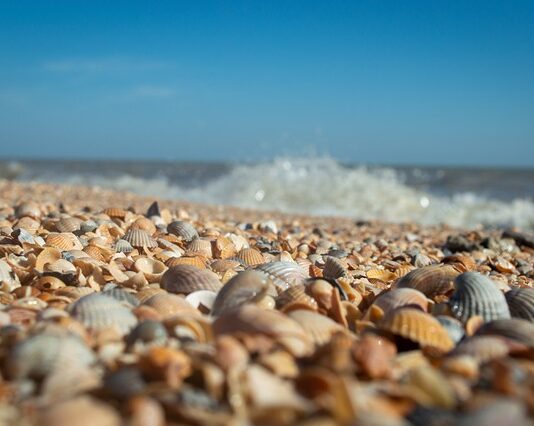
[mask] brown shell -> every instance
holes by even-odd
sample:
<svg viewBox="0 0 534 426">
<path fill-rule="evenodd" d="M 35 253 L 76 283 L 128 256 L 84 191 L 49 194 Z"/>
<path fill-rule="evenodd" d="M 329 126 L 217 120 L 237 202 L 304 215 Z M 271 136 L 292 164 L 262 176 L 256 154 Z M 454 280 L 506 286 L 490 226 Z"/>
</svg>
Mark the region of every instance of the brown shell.
<svg viewBox="0 0 534 426">
<path fill-rule="evenodd" d="M 45 240 L 47 246 L 56 248 L 62 251 L 65 251 L 75 249 L 82 250 L 83 246 L 75 235 L 71 233 L 49 233 Z"/>
<path fill-rule="evenodd" d="M 152 235 L 156 233 L 157 229 L 155 224 L 149 219 L 142 216 L 138 218 L 130 225 L 129 229 L 141 229 L 145 231 L 150 235 Z"/>
<path fill-rule="evenodd" d="M 349 277 L 347 269 L 344 263 L 339 259 L 332 256 L 326 256 L 326 258 L 322 274 L 324 278 L 334 280 L 338 278 L 345 278 Z"/>
<path fill-rule="evenodd" d="M 187 252 L 199 254 L 207 258 L 212 258 L 212 252 L 211 241 L 199 238 L 191 240 L 187 246 Z"/>
<path fill-rule="evenodd" d="M 424 347 L 432 347 L 444 351 L 449 351 L 455 346 L 447 332 L 439 322 L 439 321 L 430 315 L 416 308 L 402 307 L 389 312 L 378 324 L 378 328 L 403 337 L 418 343 Z"/>
<path fill-rule="evenodd" d="M 266 261 L 265 260 L 261 252 L 253 248 L 244 248 L 237 253 L 236 258 L 242 262 L 246 266 L 254 266 L 262 264 Z"/>
<path fill-rule="evenodd" d="M 212 245 L 213 257 L 219 259 L 227 259 L 234 256 L 236 253 L 236 249 L 234 244 L 228 237 L 220 236 L 214 241 Z"/>
<path fill-rule="evenodd" d="M 130 243 L 132 247 L 139 248 L 147 247 L 148 248 L 154 248 L 158 246 L 157 241 L 150 236 L 145 230 L 141 229 L 131 229 L 121 238 Z"/>
<path fill-rule="evenodd" d="M 284 262 L 281 261 L 277 262 L 266 263 L 258 266 L 255 269 L 263 272 L 269 275 L 269 276 L 279 291 L 285 290 L 293 285 L 303 284 L 307 277 L 301 267 L 297 264 L 293 262 Z"/>
<path fill-rule="evenodd" d="M 189 223 L 182 221 L 173 221 L 167 226 L 167 230 L 169 233 L 179 237 L 188 242 L 199 237 L 197 230 Z"/>
<path fill-rule="evenodd" d="M 401 278 L 394 284 L 393 288 L 413 288 L 420 291 L 428 297 L 432 298 L 438 295 L 445 294 L 454 289 L 454 279 L 460 274 L 452 266 L 446 265 L 429 265 L 412 271 Z"/>
<path fill-rule="evenodd" d="M 83 221 L 80 219 L 73 217 L 67 217 L 59 220 L 55 225 L 56 230 L 61 233 L 65 233 L 66 232 L 71 233 L 79 230 L 81 225 Z"/>
<path fill-rule="evenodd" d="M 168 318 L 176 315 L 185 314 L 199 314 L 199 312 L 182 297 L 164 292 L 155 294 L 143 302 L 143 306 L 149 306 L 154 309 L 164 318 Z"/>
<path fill-rule="evenodd" d="M 512 317 L 525 319 L 534 322 L 534 288 L 516 288 L 505 293 L 505 297 L 509 307 L 510 311 Z"/>
<path fill-rule="evenodd" d="M 138 300 L 142 303 L 144 302 L 156 294 L 163 293 L 167 293 L 162 289 L 158 287 L 147 287 L 138 291 L 135 295 Z"/>
<path fill-rule="evenodd" d="M 474 357 L 479 362 L 486 362 L 490 360 L 507 356 L 509 352 L 509 348 L 504 339 L 496 336 L 479 336 L 474 336 L 462 341 L 449 355 L 468 355 Z"/>
<path fill-rule="evenodd" d="M 109 207 L 111 208 L 107 208 L 102 212 L 111 218 L 115 218 L 124 219 L 128 212 L 125 210 L 121 208 L 113 207 Z"/>
<path fill-rule="evenodd" d="M 216 272 L 221 273 L 223 273 L 229 270 L 234 270 L 241 266 L 240 262 L 234 260 L 226 259 L 218 259 L 213 261 L 210 265 L 211 269 Z"/>
<path fill-rule="evenodd" d="M 206 267 L 207 259 L 202 256 L 183 256 L 181 257 L 174 257 L 170 258 L 165 262 L 166 266 L 171 267 L 179 265 L 191 265 L 201 269 L 205 269 Z"/>
<path fill-rule="evenodd" d="M 163 275 L 167 268 L 164 263 L 158 260 L 151 258 L 143 257 L 139 257 L 134 264 L 134 269 L 139 272 L 142 272 L 145 277 L 149 283 L 155 283 L 160 281 Z"/>
<path fill-rule="evenodd" d="M 21 203 L 16 207 L 15 212 L 16 217 L 20 218 L 25 216 L 29 216 L 36 219 L 40 217 L 42 214 L 40 206 L 36 203 L 32 201 L 27 201 Z"/>
<path fill-rule="evenodd" d="M 316 345 L 322 345 L 329 342 L 333 334 L 347 331 L 341 325 L 324 315 L 308 310 L 293 310 L 287 315 L 301 325 L 308 335 Z"/>
<path fill-rule="evenodd" d="M 420 307 L 425 313 L 428 309 L 428 301 L 425 295 L 419 291 L 411 288 L 397 288 L 380 294 L 376 300 L 374 301 L 372 306 L 380 308 L 384 315 L 399 307 L 409 305 L 415 305 Z"/>
<path fill-rule="evenodd" d="M 476 335 L 489 335 L 500 336 L 523 344 L 531 348 L 534 347 L 534 323 L 523 319 L 515 318 L 511 318 L 509 319 L 498 319 L 484 324 L 477 330 Z"/>
<path fill-rule="evenodd" d="M 306 287 L 300 283 L 299 285 L 295 285 L 287 289 L 282 292 L 277 296 L 276 301 L 277 308 L 283 311 L 285 310 L 284 308 L 292 305 L 296 303 L 302 304 L 308 306 L 313 310 L 317 310 L 318 306 L 317 301 L 312 297 L 306 293 Z"/>
<path fill-rule="evenodd" d="M 179 265 L 169 268 L 163 275 L 160 282 L 161 287 L 172 293 L 184 294 L 188 294 L 194 291 L 201 290 L 209 290 L 217 292 L 222 286 L 216 274 L 206 269 L 200 269 L 191 265 Z"/>
</svg>

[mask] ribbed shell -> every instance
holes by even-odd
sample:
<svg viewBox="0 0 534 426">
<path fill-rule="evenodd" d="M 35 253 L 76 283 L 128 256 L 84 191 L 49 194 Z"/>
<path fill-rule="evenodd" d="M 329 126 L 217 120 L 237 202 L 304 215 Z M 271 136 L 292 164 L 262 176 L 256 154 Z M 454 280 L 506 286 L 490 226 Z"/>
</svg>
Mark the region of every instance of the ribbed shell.
<svg viewBox="0 0 534 426">
<path fill-rule="evenodd" d="M 129 229 L 142 229 L 146 231 L 149 235 L 153 235 L 157 230 L 156 225 L 150 219 L 143 217 L 138 217 L 132 224 Z"/>
<path fill-rule="evenodd" d="M 412 288 L 418 290 L 427 296 L 431 298 L 438 295 L 444 294 L 452 290 L 454 287 L 453 281 L 459 273 L 452 267 L 447 265 L 431 265 L 420 268 L 414 270 L 405 275 L 396 282 L 393 287 L 396 288 Z"/>
<path fill-rule="evenodd" d="M 467 272 L 458 276 L 455 281 L 456 291 L 450 296 L 449 305 L 454 316 L 464 323 L 472 316 L 481 316 L 486 321 L 502 318 L 510 318 L 510 312 L 504 295 L 489 278 L 481 274 L 474 272 Z"/>
<path fill-rule="evenodd" d="M 253 248 L 244 248 L 237 253 L 236 258 L 242 262 L 246 266 L 254 266 L 264 264 L 265 260 L 261 252 Z"/>
<path fill-rule="evenodd" d="M 57 231 L 62 233 L 67 232 L 74 232 L 80 229 L 81 223 L 82 225 L 82 220 L 74 217 L 69 217 L 67 218 L 63 218 L 58 221 L 55 225 L 55 227 Z"/>
<path fill-rule="evenodd" d="M 336 258 L 332 256 L 326 256 L 325 264 L 323 270 L 323 277 L 329 279 L 335 279 L 349 276 L 348 272 L 343 262 Z"/>
<path fill-rule="evenodd" d="M 209 290 L 217 292 L 222 286 L 216 274 L 206 269 L 200 269 L 191 265 L 179 265 L 169 268 L 163 275 L 160 282 L 161 287 L 172 293 L 187 294 L 199 290 Z"/>
<path fill-rule="evenodd" d="M 401 308 L 392 311 L 388 314 L 379 322 L 378 327 L 381 329 L 403 337 L 418 343 L 422 346 L 427 346 L 436 348 L 443 351 L 448 351 L 454 347 L 454 344 L 447 332 L 436 318 L 416 308 Z"/>
<path fill-rule="evenodd" d="M 300 324 L 316 345 L 322 345 L 329 342 L 334 333 L 346 331 L 342 326 L 326 316 L 309 310 L 294 310 L 288 313 L 288 316 Z"/>
<path fill-rule="evenodd" d="M 493 359 L 505 357 L 509 352 L 508 346 L 502 338 L 495 336 L 479 336 L 471 337 L 461 342 L 451 353 L 451 355 L 468 355 L 473 357 L 480 362 L 486 362 Z"/>
<path fill-rule="evenodd" d="M 304 284 L 305 279 L 307 278 L 300 266 L 298 264 L 291 262 L 281 262 L 266 263 L 258 266 L 255 269 L 263 272 L 269 275 L 269 276 L 279 291 L 285 290 L 293 285 L 300 284 Z"/>
<path fill-rule="evenodd" d="M 508 291 L 505 295 L 510 311 L 512 317 L 525 319 L 530 321 L 534 321 L 534 288 L 516 288 Z"/>
<path fill-rule="evenodd" d="M 309 306 L 312 309 L 317 310 L 318 306 L 317 301 L 312 297 L 306 293 L 306 288 L 303 284 L 299 284 L 290 287 L 279 294 L 276 299 L 276 304 L 279 309 L 284 310 L 284 308 L 297 303 Z"/>
<path fill-rule="evenodd" d="M 179 265 L 191 265 L 197 267 L 201 269 L 205 269 L 207 261 L 205 257 L 199 255 L 197 256 L 189 256 L 175 257 L 171 258 L 166 261 L 166 266 L 171 267 Z"/>
<path fill-rule="evenodd" d="M 208 258 L 212 258 L 212 252 L 211 241 L 199 238 L 191 240 L 187 246 L 187 252 L 202 254 L 201 255 Z"/>
<path fill-rule="evenodd" d="M 534 323 L 528 321 L 523 319 L 515 318 L 509 319 L 498 319 L 484 324 L 477 330 L 476 335 L 495 335 L 504 337 L 524 344 L 530 347 L 534 347 Z"/>
<path fill-rule="evenodd" d="M 115 251 L 118 253 L 129 253 L 133 251 L 134 249 L 132 245 L 127 241 L 123 239 L 118 239 L 116 243 L 115 244 Z"/>
<path fill-rule="evenodd" d="M 217 295 L 214 302 L 212 310 L 212 314 L 216 316 L 220 315 L 226 311 L 236 308 L 244 304 L 260 300 L 267 292 L 271 282 L 267 275 L 258 271 L 249 270 L 241 272 L 229 280 L 222 288 Z"/>
<path fill-rule="evenodd" d="M 53 247 L 58 249 L 64 251 L 75 249 L 82 250 L 83 246 L 75 235 L 71 233 L 51 233 L 46 237 L 45 241 L 47 246 Z"/>
<path fill-rule="evenodd" d="M 199 237 L 197 230 L 189 223 L 182 221 L 172 221 L 167 227 L 167 231 L 171 234 L 175 235 L 182 238 L 186 241 L 190 241 Z"/>
<path fill-rule="evenodd" d="M 113 326 L 123 334 L 127 334 L 136 324 L 137 320 L 133 313 L 124 304 L 112 297 L 104 294 L 94 293 L 80 298 L 76 302 L 69 306 L 69 310 L 72 317 L 84 324 L 88 328 L 96 331 L 100 331 Z"/>
<path fill-rule="evenodd" d="M 7 365 L 6 370 L 10 377 L 19 379 L 22 378 L 32 378 L 39 379 L 48 375 L 57 369 L 63 369 L 72 367 L 85 368 L 94 363 L 96 359 L 94 354 L 81 339 L 74 335 L 59 333 L 42 333 L 30 337 L 16 344 L 9 354 L 7 360 Z"/>
<path fill-rule="evenodd" d="M 464 337 L 465 333 L 464 327 L 461 322 L 454 318 L 444 315 L 440 315 L 435 317 L 445 329 L 449 335 L 453 342 L 457 343 Z"/>
<path fill-rule="evenodd" d="M 147 232 L 141 229 L 130 229 L 123 237 L 123 239 L 130 243 L 132 247 L 139 248 L 147 247 L 148 248 L 154 248 L 158 246 L 157 241 L 152 238 Z"/>
<path fill-rule="evenodd" d="M 428 307 L 428 302 L 426 296 L 419 291 L 411 288 L 397 288 L 381 294 L 372 304 L 378 307 L 386 314 L 392 310 L 399 307 L 409 305 L 416 305 L 426 312 Z"/>
<path fill-rule="evenodd" d="M 128 212 L 122 208 L 110 207 L 111 208 L 106 208 L 103 212 L 111 218 L 119 218 L 123 219 L 126 215 Z"/>
<path fill-rule="evenodd" d="M 134 293 L 128 292 L 118 287 L 102 292 L 102 294 L 109 296 L 121 302 L 127 303 L 129 305 L 133 308 L 139 306 L 140 303 Z"/>
</svg>

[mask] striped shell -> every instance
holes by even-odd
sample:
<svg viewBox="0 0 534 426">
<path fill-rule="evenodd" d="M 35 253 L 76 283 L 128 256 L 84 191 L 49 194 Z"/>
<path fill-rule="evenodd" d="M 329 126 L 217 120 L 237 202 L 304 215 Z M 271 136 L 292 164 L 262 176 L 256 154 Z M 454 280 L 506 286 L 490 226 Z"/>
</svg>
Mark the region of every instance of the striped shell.
<svg viewBox="0 0 534 426">
<path fill-rule="evenodd" d="M 394 284 L 393 288 L 412 288 L 418 290 L 427 296 L 431 298 L 435 296 L 447 293 L 455 288 L 453 282 L 458 273 L 453 267 L 446 265 L 431 265 L 416 269 L 403 276 Z"/>
<path fill-rule="evenodd" d="M 182 238 L 186 241 L 190 241 L 199 237 L 197 230 L 189 223 L 182 221 L 172 221 L 167 227 L 167 231 L 171 234 L 175 235 Z"/>
<path fill-rule="evenodd" d="M 45 240 L 47 246 L 56 248 L 62 251 L 65 251 L 75 249 L 82 250 L 83 246 L 75 235 L 71 233 L 50 233 Z"/>
<path fill-rule="evenodd" d="M 345 330 L 341 325 L 324 315 L 308 310 L 294 310 L 288 313 L 288 316 L 300 324 L 316 345 L 322 345 L 329 342 L 333 334 L 340 332 L 344 332 Z"/>
<path fill-rule="evenodd" d="M 498 289 L 491 279 L 483 275 L 476 272 L 467 272 L 458 276 L 455 281 L 456 290 L 451 296 L 449 300 L 449 306 L 454 316 L 464 323 L 472 316 L 481 316 L 484 321 L 490 321 L 494 319 L 505 318 L 510 318 L 510 312 L 503 293 Z"/>
<path fill-rule="evenodd" d="M 322 272 L 324 278 L 334 280 L 338 278 L 345 278 L 349 276 L 346 267 L 342 261 L 332 256 L 326 256 L 324 267 Z"/>
<path fill-rule="evenodd" d="M 399 307 L 409 305 L 416 305 L 426 312 L 428 309 L 428 301 L 425 295 L 419 291 L 411 288 L 398 288 L 380 294 L 377 299 L 373 302 L 373 306 L 380 308 L 385 315 L 392 310 Z"/>
<path fill-rule="evenodd" d="M 476 335 L 494 335 L 503 337 L 526 345 L 530 347 L 534 347 L 534 323 L 528 321 L 523 319 L 515 318 L 509 319 L 499 319 L 484 324 L 477 330 Z"/>
<path fill-rule="evenodd" d="M 153 221 L 145 217 L 139 217 L 130 225 L 129 229 L 140 229 L 144 230 L 150 235 L 151 235 L 155 234 L 157 230 L 156 226 Z"/>
<path fill-rule="evenodd" d="M 154 248 L 158 246 L 157 241 L 152 238 L 145 230 L 141 229 L 130 229 L 122 238 L 131 244 L 132 247 L 139 248 L 147 247 L 148 248 Z"/>
<path fill-rule="evenodd" d="M 82 223 L 82 220 L 74 217 L 66 217 L 68 218 L 63 218 L 58 221 L 55 225 L 56 230 L 61 233 L 69 232 L 71 233 L 79 230 Z"/>
<path fill-rule="evenodd" d="M 123 239 L 118 239 L 116 243 L 115 244 L 115 251 L 118 253 L 129 253 L 133 251 L 134 249 L 132 245 L 127 241 Z"/>
<path fill-rule="evenodd" d="M 236 258 L 237 259 L 242 262 L 243 265 L 248 266 L 254 266 L 264 264 L 265 260 L 261 252 L 253 248 L 244 248 L 237 253 Z"/>
<path fill-rule="evenodd" d="M 449 355 L 468 355 L 474 357 L 479 362 L 486 362 L 493 359 L 505 357 L 509 352 L 509 348 L 505 341 L 501 338 L 496 336 L 484 336 L 480 335 L 480 336 L 471 337 L 461 342 Z"/>
<path fill-rule="evenodd" d="M 307 306 L 313 310 L 317 310 L 318 306 L 317 302 L 314 298 L 307 294 L 305 285 L 299 284 L 290 287 L 280 293 L 276 299 L 276 304 L 279 309 L 283 311 L 297 305 L 303 306 Z"/>
<path fill-rule="evenodd" d="M 102 292 L 102 294 L 109 296 L 115 299 L 120 302 L 123 302 L 129 305 L 133 308 L 139 306 L 140 303 L 135 294 L 124 290 L 118 287 Z"/>
<path fill-rule="evenodd" d="M 128 212 L 122 208 L 110 207 L 111 208 L 107 208 L 102 212 L 111 218 L 118 218 L 122 219 L 126 216 Z"/>
<path fill-rule="evenodd" d="M 389 312 L 379 323 L 378 328 L 418 343 L 424 347 L 432 347 L 444 351 L 448 351 L 454 347 L 454 344 L 446 331 L 437 319 L 426 313 L 416 308 L 402 307 Z"/>
<path fill-rule="evenodd" d="M 127 334 L 137 323 L 137 319 L 130 310 L 124 304 L 112 297 L 104 294 L 96 293 L 82 297 L 68 307 L 72 317 L 82 323 L 91 330 L 98 331 L 113 327 L 123 334 Z"/>
<path fill-rule="evenodd" d="M 465 334 L 464 328 L 461 322 L 454 318 L 448 316 L 442 315 L 437 315 L 436 318 L 446 330 L 453 342 L 457 343 L 462 340 Z"/>
<path fill-rule="evenodd" d="M 534 288 L 516 288 L 505 293 L 505 297 L 509 307 L 510 311 L 512 317 L 525 319 L 530 321 L 534 321 Z"/>
<path fill-rule="evenodd" d="M 167 260 L 165 263 L 167 267 L 171 267 L 179 265 L 191 265 L 201 269 L 205 269 L 206 267 L 207 259 L 202 256 L 183 256 L 181 257 L 173 257 Z"/>
<path fill-rule="evenodd" d="M 256 267 L 255 269 L 264 272 L 269 276 L 279 291 L 285 290 L 293 285 L 300 284 L 304 284 L 305 279 L 307 278 L 300 266 L 298 264 L 291 262 L 284 262 L 280 261 L 280 262 L 267 263 Z"/>
<path fill-rule="evenodd" d="M 212 310 L 212 314 L 216 316 L 220 315 L 229 310 L 234 309 L 242 305 L 260 300 L 267 292 L 271 282 L 266 274 L 252 270 L 241 272 L 229 280 L 222 288 L 217 295 L 214 302 Z"/>
<path fill-rule="evenodd" d="M 221 287 L 221 283 L 215 273 L 206 269 L 200 269 L 191 265 L 178 265 L 170 268 L 164 273 L 161 279 L 160 284 L 162 288 L 172 293 L 187 294 L 199 290 L 209 290 L 217 292 Z"/>
<path fill-rule="evenodd" d="M 191 240 L 187 246 L 187 252 L 199 254 L 207 258 L 212 258 L 212 252 L 211 241 L 199 238 Z"/>
</svg>

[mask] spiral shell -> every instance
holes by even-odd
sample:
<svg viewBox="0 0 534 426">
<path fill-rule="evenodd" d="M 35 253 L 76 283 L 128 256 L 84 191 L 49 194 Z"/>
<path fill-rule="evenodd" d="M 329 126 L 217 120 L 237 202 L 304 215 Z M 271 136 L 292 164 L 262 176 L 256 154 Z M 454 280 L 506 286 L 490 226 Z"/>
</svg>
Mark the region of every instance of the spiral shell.
<svg viewBox="0 0 534 426">
<path fill-rule="evenodd" d="M 510 311 L 512 317 L 525 319 L 530 321 L 534 321 L 534 288 L 516 288 L 505 293 L 505 297 L 509 307 Z"/>
<path fill-rule="evenodd" d="M 221 284 L 216 274 L 211 271 L 204 269 L 200 269 L 191 265 L 178 265 L 170 268 L 163 274 L 160 283 L 161 287 L 172 293 L 188 294 L 194 291 L 201 290 L 206 290 L 217 291 L 221 288 Z"/>
<path fill-rule="evenodd" d="M 481 316 L 484 321 L 490 321 L 494 319 L 505 318 L 509 318 L 510 314 L 506 299 L 502 293 L 488 277 L 475 272 L 467 272 L 458 276 L 455 281 L 456 290 L 449 299 L 449 306 L 454 316 L 464 323 L 472 316 Z"/>
<path fill-rule="evenodd" d="M 172 221 L 167 227 L 167 231 L 171 234 L 180 237 L 187 242 L 191 241 L 194 239 L 199 238 L 199 235 L 196 229 L 189 223 L 182 221 Z"/>
<path fill-rule="evenodd" d="M 279 291 L 285 290 L 293 285 L 300 284 L 304 284 L 305 279 L 307 278 L 300 266 L 297 263 L 280 261 L 276 262 L 266 263 L 258 266 L 254 269 L 267 273 Z"/>
<path fill-rule="evenodd" d="M 114 328 L 122 334 L 126 334 L 137 324 L 137 319 L 129 309 L 124 304 L 112 297 L 104 294 L 94 293 L 80 298 L 69 307 L 70 315 L 90 329 L 97 331 L 101 331 L 107 328 Z"/>
<path fill-rule="evenodd" d="M 452 290 L 454 287 L 453 281 L 459 273 L 452 267 L 448 265 L 429 265 L 412 271 L 402 277 L 394 284 L 393 288 L 412 288 L 418 290 L 427 296 L 431 298 L 441 294 L 445 294 Z"/>
<path fill-rule="evenodd" d="M 265 260 L 261 252 L 253 248 L 244 248 L 237 253 L 236 258 L 237 259 L 242 262 L 243 265 L 248 266 L 254 266 L 264 264 Z"/>
<path fill-rule="evenodd" d="M 406 307 L 401 307 L 390 312 L 378 323 L 378 328 L 418 343 L 422 346 L 429 346 L 446 352 L 453 348 L 454 344 L 446 331 L 437 319 L 419 309 Z"/>
<path fill-rule="evenodd" d="M 148 248 L 154 248 L 158 246 L 157 241 L 152 238 L 145 230 L 141 229 L 130 229 L 122 238 L 132 245 L 132 247 L 139 248 L 147 247 Z"/>
</svg>

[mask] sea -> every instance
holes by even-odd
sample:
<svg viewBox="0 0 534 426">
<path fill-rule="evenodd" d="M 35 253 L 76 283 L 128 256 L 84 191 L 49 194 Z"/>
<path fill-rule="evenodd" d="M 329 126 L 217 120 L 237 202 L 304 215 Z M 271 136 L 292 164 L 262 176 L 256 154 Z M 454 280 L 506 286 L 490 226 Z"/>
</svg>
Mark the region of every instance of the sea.
<svg viewBox="0 0 534 426">
<path fill-rule="evenodd" d="M 244 163 L 159 161 L 43 160 L 0 160 L 0 178 L 26 182 L 34 181 L 96 186 L 166 199 L 179 200 L 315 215 L 342 216 L 363 220 L 377 219 L 392 222 L 416 222 L 422 224 L 448 224 L 452 226 L 471 227 L 482 225 L 492 227 L 517 227 L 524 230 L 534 231 L 534 169 L 400 166 L 373 166 L 342 163 L 330 157 L 280 157 L 268 161 Z"/>
</svg>

